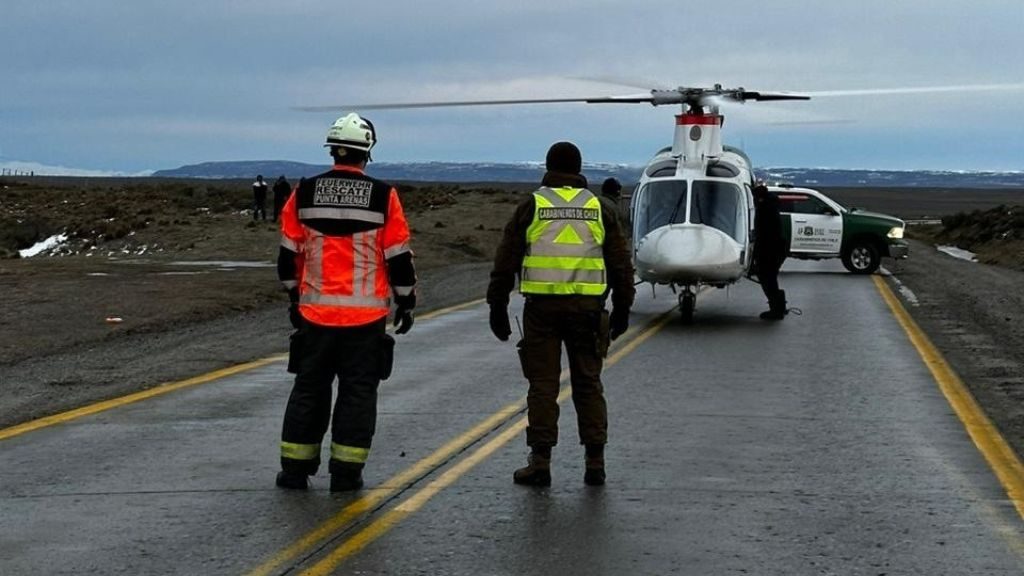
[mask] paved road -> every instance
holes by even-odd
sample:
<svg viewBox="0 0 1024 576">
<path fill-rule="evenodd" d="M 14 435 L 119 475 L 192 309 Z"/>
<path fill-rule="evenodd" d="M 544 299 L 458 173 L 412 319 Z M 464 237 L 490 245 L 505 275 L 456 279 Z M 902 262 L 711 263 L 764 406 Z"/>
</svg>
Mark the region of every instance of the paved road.
<svg viewBox="0 0 1024 576">
<path fill-rule="evenodd" d="M 616 345 L 605 374 L 612 424 L 606 488 L 585 488 L 571 405 L 563 411 L 562 444 L 555 450 L 553 488 L 538 491 L 511 485 L 511 472 L 525 457 L 521 417 L 525 392 L 511 344 L 497 344 L 487 332 L 485 307 L 473 306 L 419 322 L 412 333 L 400 339 L 396 375 L 382 387 L 378 436 L 366 476 L 370 488 L 357 495 L 330 495 L 323 475 L 308 494 L 273 489 L 280 420 L 290 384 L 281 362 L 0 441 L 0 574 L 653 574 L 1019 574 L 1024 572 L 1024 523 L 869 278 L 846 275 L 833 264 L 788 263 L 782 285 L 804 314 L 773 325 L 756 320 L 764 299 L 749 282 L 701 295 L 694 326 L 681 326 L 669 312 L 675 299 L 666 289 L 641 288 L 631 331 Z"/>
</svg>

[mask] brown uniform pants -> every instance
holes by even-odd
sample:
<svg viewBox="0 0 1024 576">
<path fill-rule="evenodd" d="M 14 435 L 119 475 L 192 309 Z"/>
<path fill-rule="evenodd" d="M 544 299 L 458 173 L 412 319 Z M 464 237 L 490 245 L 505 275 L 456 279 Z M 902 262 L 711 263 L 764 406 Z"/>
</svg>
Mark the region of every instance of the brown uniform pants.
<svg viewBox="0 0 1024 576">
<path fill-rule="evenodd" d="M 603 299 L 596 297 L 566 296 L 528 296 L 524 310 L 524 338 L 519 345 L 524 374 L 530 383 L 527 400 L 528 412 L 527 444 L 532 447 L 550 447 L 557 444 L 559 408 L 557 401 L 560 385 L 561 353 L 563 342 L 568 356 L 573 403 L 576 409 L 581 443 L 589 445 L 604 445 L 607 440 L 607 410 L 600 377 L 607 334 L 603 334 L 601 319 L 604 308 Z"/>
</svg>

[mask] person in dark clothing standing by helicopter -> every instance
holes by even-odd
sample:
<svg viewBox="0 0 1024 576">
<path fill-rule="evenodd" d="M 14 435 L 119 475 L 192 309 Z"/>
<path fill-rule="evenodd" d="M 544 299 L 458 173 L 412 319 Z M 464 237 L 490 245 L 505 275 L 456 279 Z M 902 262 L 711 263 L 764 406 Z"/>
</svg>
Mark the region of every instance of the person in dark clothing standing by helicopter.
<svg viewBox="0 0 1024 576">
<path fill-rule="evenodd" d="M 779 199 L 769 192 L 767 186 L 762 182 L 758 182 L 752 190 L 755 204 L 754 233 L 755 242 L 753 252 L 754 266 L 758 280 L 769 304 L 769 310 L 760 314 L 760 318 L 766 320 L 782 320 L 788 312 L 785 292 L 779 288 L 778 273 L 787 255 L 787 248 L 781 223 Z"/>
</svg>

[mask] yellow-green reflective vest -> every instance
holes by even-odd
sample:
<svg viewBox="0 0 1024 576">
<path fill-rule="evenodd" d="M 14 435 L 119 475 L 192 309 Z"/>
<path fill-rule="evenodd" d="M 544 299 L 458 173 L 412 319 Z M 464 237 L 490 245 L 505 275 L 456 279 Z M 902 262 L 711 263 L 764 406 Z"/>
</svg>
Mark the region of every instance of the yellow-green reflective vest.
<svg viewBox="0 0 1024 576">
<path fill-rule="evenodd" d="M 555 189 L 543 187 L 534 192 L 535 204 L 534 218 L 526 232 L 527 248 L 520 279 L 520 291 L 525 294 L 568 295 L 603 295 L 607 287 L 606 273 L 602 247 L 605 237 L 600 201 L 593 193 L 585 189 L 564 187 Z"/>
</svg>

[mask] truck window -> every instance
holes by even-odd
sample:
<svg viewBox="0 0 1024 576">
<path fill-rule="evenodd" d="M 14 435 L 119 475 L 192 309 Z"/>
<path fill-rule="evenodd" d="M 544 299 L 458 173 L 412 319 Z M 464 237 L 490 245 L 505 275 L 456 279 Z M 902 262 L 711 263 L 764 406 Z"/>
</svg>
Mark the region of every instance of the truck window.
<svg viewBox="0 0 1024 576">
<path fill-rule="evenodd" d="M 817 214 L 834 215 L 835 211 L 829 206 L 818 198 L 806 194 L 794 193 L 781 193 L 777 195 L 780 206 L 780 211 L 786 213 Z"/>
</svg>

